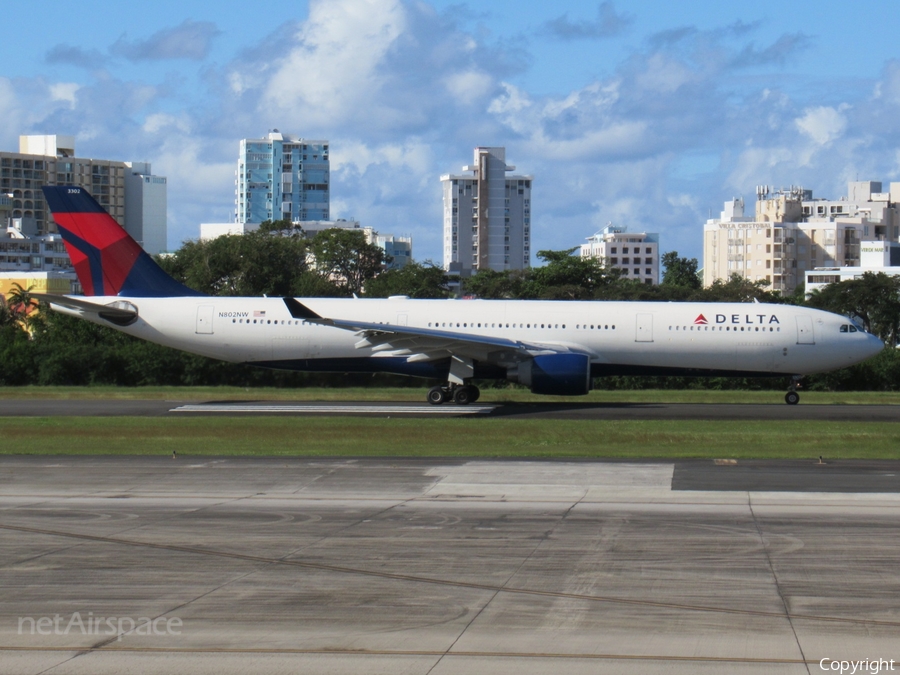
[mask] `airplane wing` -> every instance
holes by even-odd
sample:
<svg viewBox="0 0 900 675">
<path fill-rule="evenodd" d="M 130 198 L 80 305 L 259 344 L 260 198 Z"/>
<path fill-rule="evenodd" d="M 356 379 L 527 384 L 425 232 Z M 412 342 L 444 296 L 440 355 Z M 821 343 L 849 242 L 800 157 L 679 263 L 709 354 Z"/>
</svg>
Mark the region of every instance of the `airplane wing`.
<svg viewBox="0 0 900 675">
<path fill-rule="evenodd" d="M 83 314 L 92 314 L 120 326 L 125 326 L 136 320 L 138 313 L 137 307 L 128 301 L 115 301 L 105 305 L 83 299 L 70 296 L 40 293 L 30 293 L 30 297 L 54 305 L 77 311 Z"/>
<path fill-rule="evenodd" d="M 397 325 L 321 317 L 294 298 L 284 298 L 285 303 L 293 317 L 354 332 L 362 338 L 355 346 L 359 349 L 371 348 L 373 352 L 394 356 L 406 356 L 409 362 L 431 361 L 454 356 L 464 357 L 506 365 L 511 365 L 538 355 L 561 353 L 580 353 L 594 356 L 582 347 L 574 344 L 548 342 L 543 343 L 510 339 L 499 337 Z"/>
</svg>

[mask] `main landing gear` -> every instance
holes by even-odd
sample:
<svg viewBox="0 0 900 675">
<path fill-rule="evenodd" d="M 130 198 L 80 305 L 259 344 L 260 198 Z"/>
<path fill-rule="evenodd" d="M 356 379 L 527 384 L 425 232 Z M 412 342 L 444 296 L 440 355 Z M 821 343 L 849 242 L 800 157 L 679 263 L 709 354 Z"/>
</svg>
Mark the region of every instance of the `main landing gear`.
<svg viewBox="0 0 900 675">
<path fill-rule="evenodd" d="M 801 376 L 792 376 L 791 383 L 789 389 L 785 396 L 785 402 L 789 405 L 795 405 L 799 403 L 800 398 L 799 394 L 796 390 L 800 387 Z"/>
<path fill-rule="evenodd" d="M 447 384 L 430 389 L 427 396 L 427 401 L 433 405 L 439 405 L 451 400 L 458 405 L 467 405 L 478 400 L 480 392 L 476 386 L 465 383 L 474 377 L 474 362 L 471 358 L 452 354 L 450 360 Z"/>
<path fill-rule="evenodd" d="M 449 382 L 446 386 L 436 386 L 429 390 L 427 397 L 428 404 L 439 405 L 451 400 L 458 405 L 467 405 L 478 400 L 480 393 L 479 388 L 473 385 L 457 385 Z"/>
</svg>

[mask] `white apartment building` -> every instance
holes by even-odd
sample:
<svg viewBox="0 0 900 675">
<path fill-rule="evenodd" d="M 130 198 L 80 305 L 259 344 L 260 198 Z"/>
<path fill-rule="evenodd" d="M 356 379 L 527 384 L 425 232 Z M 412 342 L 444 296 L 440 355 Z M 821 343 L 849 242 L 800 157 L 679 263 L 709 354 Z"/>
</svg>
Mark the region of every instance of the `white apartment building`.
<svg viewBox="0 0 900 675">
<path fill-rule="evenodd" d="M 805 273 L 805 292 L 808 298 L 815 290 L 820 290 L 829 284 L 861 277 L 865 272 L 884 273 L 893 276 L 900 275 L 900 242 L 892 241 L 861 241 L 860 246 L 860 265 L 851 267 L 824 267 L 816 268 Z"/>
<path fill-rule="evenodd" d="M 471 174 L 462 175 L 446 174 L 441 176 L 444 214 L 443 265 L 448 272 L 466 277 L 482 269 L 500 271 L 530 268 L 531 220 L 531 193 L 533 177 L 529 175 L 505 175 L 515 170 L 514 166 L 506 164 L 505 147 L 479 147 L 474 150 L 474 163 L 461 169 Z"/>
<path fill-rule="evenodd" d="M 882 193 L 882 183 L 871 182 L 850 182 L 847 197 L 837 200 L 813 199 L 812 191 L 796 188 L 772 190 L 766 186 L 757 187 L 757 199 L 753 216 L 746 215 L 743 198 L 727 202 L 719 218 L 708 220 L 704 227 L 703 280 L 706 287 L 718 279 L 725 280 L 736 274 L 752 281 L 765 280 L 770 282 L 770 289 L 789 294 L 804 280 L 805 273 L 818 267 L 851 267 L 860 265 L 860 243 L 864 240 L 897 240 L 900 235 L 900 213 L 896 205 L 900 200 L 900 183 L 891 183 L 890 191 Z"/>
<path fill-rule="evenodd" d="M 167 250 L 167 178 L 152 174 L 150 163 L 144 162 L 126 162 L 125 185 L 125 215 L 126 231 L 151 255 L 156 255 Z"/>
<path fill-rule="evenodd" d="M 647 284 L 659 284 L 659 235 L 655 233 L 629 233 L 626 227 L 617 227 L 610 224 L 587 239 L 588 243 L 581 245 L 580 254 L 582 258 L 592 257 L 602 259 L 610 266 L 622 271 L 623 276 Z"/>
</svg>

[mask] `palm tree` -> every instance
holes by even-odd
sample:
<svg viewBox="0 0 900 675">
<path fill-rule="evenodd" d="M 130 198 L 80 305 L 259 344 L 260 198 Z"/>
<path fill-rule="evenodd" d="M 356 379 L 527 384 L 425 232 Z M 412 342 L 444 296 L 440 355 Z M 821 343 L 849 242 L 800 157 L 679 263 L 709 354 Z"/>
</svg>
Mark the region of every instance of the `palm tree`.
<svg viewBox="0 0 900 675">
<path fill-rule="evenodd" d="M 31 296 L 30 294 L 35 286 L 29 286 L 27 290 L 17 283 L 13 283 L 12 288 L 5 299 L 5 309 L 8 316 L 7 321 L 11 323 L 15 323 L 26 329 L 29 322 L 29 315 L 38 304 Z"/>
</svg>

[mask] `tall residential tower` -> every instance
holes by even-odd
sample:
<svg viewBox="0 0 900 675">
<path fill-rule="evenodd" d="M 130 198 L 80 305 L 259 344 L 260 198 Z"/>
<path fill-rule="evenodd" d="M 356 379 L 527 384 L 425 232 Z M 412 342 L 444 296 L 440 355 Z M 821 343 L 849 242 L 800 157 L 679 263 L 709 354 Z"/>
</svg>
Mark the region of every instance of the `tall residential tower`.
<svg viewBox="0 0 900 675">
<path fill-rule="evenodd" d="M 444 218 L 444 268 L 465 278 L 483 268 L 497 271 L 523 269 L 530 266 L 531 194 L 532 175 L 505 175 L 516 168 L 506 164 L 505 147 L 480 147 L 475 149 L 473 165 L 464 167 L 462 171 L 471 171 L 471 175 L 442 175 Z"/>
<path fill-rule="evenodd" d="M 260 223 L 267 220 L 287 219 L 293 221 L 329 220 L 330 183 L 329 143 L 324 140 L 309 140 L 283 134 L 276 129 L 261 139 L 244 139 L 240 141 L 240 152 L 235 182 L 236 194 L 235 223 Z"/>
</svg>

